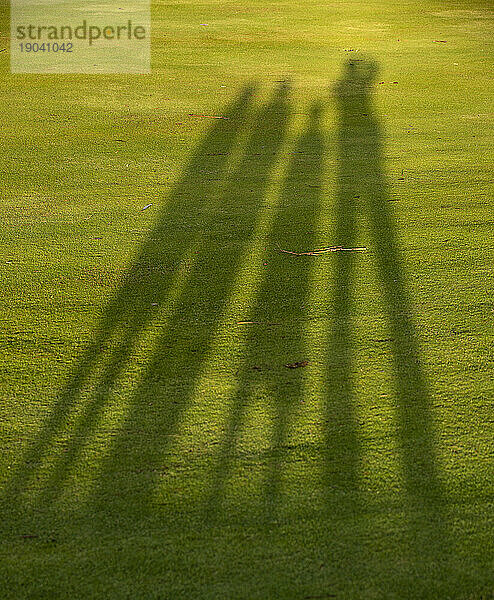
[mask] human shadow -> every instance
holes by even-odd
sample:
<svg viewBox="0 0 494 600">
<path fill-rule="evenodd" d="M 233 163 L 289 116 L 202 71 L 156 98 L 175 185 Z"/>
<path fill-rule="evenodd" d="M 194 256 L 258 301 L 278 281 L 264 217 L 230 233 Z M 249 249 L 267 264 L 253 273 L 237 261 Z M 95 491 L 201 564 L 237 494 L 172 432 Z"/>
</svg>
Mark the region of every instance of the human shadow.
<svg viewBox="0 0 494 600">
<path fill-rule="evenodd" d="M 286 465 L 297 446 L 290 444 L 291 428 L 304 399 L 304 367 L 296 364 L 306 362 L 309 350 L 305 338 L 307 308 L 311 291 L 311 257 L 286 253 L 284 249 L 295 252 L 313 248 L 316 240 L 317 220 L 320 208 L 323 167 L 324 144 L 321 132 L 322 103 L 314 102 L 310 110 L 305 128 L 294 145 L 273 217 L 265 249 L 265 266 L 262 278 L 249 314 L 248 333 L 236 379 L 235 392 L 229 400 L 223 438 L 216 457 L 209 490 L 205 492 L 205 514 L 208 521 L 219 518 L 222 513 L 229 480 L 239 457 L 245 455 L 240 438 L 249 426 L 253 406 L 261 401 L 264 405 L 262 412 L 268 412 L 267 434 L 262 442 L 264 448 L 254 460 L 265 465 L 258 507 L 263 517 L 269 521 L 276 516 L 283 492 L 283 479 Z"/>
<path fill-rule="evenodd" d="M 290 112 L 289 98 L 290 84 L 284 83 L 276 88 L 270 100 L 256 111 L 242 154 L 236 166 L 226 179 L 212 219 L 202 225 L 205 229 L 205 243 L 198 256 L 178 301 L 176 310 L 169 316 L 169 323 L 158 338 L 151 358 L 134 391 L 119 435 L 113 439 L 101 468 L 96 488 L 87 508 L 91 514 L 106 513 L 112 508 L 112 514 L 123 523 L 126 516 L 139 519 L 154 515 L 153 495 L 161 474 L 168 469 L 167 452 L 182 415 L 192 401 L 194 389 L 219 327 L 218 320 L 228 310 L 234 284 L 242 261 L 255 236 L 259 215 L 284 136 Z M 144 432 L 148 444 L 134 443 Z M 126 521 L 131 527 L 135 521 L 130 518 Z"/>
<path fill-rule="evenodd" d="M 389 187 L 384 168 L 382 127 L 375 109 L 372 93 L 378 68 L 374 60 L 349 60 L 345 65 L 343 75 L 335 87 L 339 121 L 338 132 L 338 162 L 336 244 L 350 248 L 356 244 L 358 211 L 362 212 L 369 225 L 372 246 L 371 253 L 375 258 L 385 314 L 388 325 L 395 383 L 397 433 L 401 455 L 401 464 L 405 491 L 404 504 L 408 518 L 411 559 L 422 573 L 434 563 L 441 572 L 441 563 L 447 560 L 451 547 L 443 510 L 444 496 L 441 485 L 435 449 L 431 397 L 421 357 L 399 246 L 395 220 L 391 211 Z M 338 500 L 338 511 L 353 514 L 358 510 L 358 460 L 360 455 L 352 387 L 353 354 L 352 341 L 352 319 L 354 311 L 353 285 L 356 263 L 356 253 L 349 251 L 337 253 L 333 297 L 333 327 L 329 343 L 334 359 L 328 370 L 328 390 L 326 408 L 328 423 L 327 444 L 328 491 L 332 481 L 346 490 Z M 427 577 L 428 593 L 432 581 Z M 334 510 L 334 502 L 328 505 Z M 420 594 L 418 586 L 414 593 Z M 421 585 L 418 577 L 416 585 Z"/>
<path fill-rule="evenodd" d="M 203 243 L 205 224 L 209 223 L 221 199 L 217 182 L 224 177 L 229 159 L 247 117 L 255 90 L 254 85 L 246 85 L 209 129 L 168 198 L 164 208 L 154 227 L 125 276 L 121 285 L 107 305 L 92 342 L 79 360 L 56 399 L 34 442 L 28 447 L 2 492 L 2 500 L 19 501 L 22 496 L 29 496 L 33 482 L 37 479 L 45 461 L 54 460 L 38 504 L 48 506 L 60 493 L 70 469 L 77 461 L 86 443 L 99 424 L 102 412 L 108 403 L 113 385 L 124 369 L 141 334 L 149 327 L 161 328 L 160 322 L 156 322 L 156 314 L 173 309 L 176 291 L 190 275 L 189 266 L 196 256 L 195 251 L 208 252 Z M 63 455 L 54 446 L 54 442 L 68 428 L 68 440 Z M 89 399 L 81 399 L 84 388 L 89 388 Z"/>
</svg>

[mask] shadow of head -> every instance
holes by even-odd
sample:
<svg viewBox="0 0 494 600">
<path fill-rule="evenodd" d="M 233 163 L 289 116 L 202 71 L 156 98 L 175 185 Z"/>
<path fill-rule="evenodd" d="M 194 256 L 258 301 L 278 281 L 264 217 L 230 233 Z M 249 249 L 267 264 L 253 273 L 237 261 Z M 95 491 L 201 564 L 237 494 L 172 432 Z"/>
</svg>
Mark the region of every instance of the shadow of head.
<svg viewBox="0 0 494 600">
<path fill-rule="evenodd" d="M 279 84 L 275 89 L 272 96 L 270 104 L 274 107 L 279 107 L 285 109 L 289 99 L 290 94 L 293 88 L 292 82 L 289 78 L 279 83 Z"/>
<path fill-rule="evenodd" d="M 378 66 L 375 60 L 368 58 L 361 58 L 357 59 L 351 59 L 346 62 L 343 68 L 343 75 L 334 87 L 334 92 L 337 98 L 342 99 L 349 96 L 363 96 L 368 94 L 376 79 L 378 74 Z"/>
</svg>

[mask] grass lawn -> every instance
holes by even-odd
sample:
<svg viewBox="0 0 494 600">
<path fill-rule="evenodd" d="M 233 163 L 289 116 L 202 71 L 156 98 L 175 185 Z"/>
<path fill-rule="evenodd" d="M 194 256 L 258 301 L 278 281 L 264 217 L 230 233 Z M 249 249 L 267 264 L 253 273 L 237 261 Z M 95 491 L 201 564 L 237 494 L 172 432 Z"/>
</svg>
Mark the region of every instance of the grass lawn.
<svg viewBox="0 0 494 600">
<path fill-rule="evenodd" d="M 479 0 L 290 0 L 157 0 L 153 2 L 153 69 L 151 75 L 10 75 L 8 50 L 0 53 L 0 316 L 0 599 L 439 599 L 481 600 L 494 599 L 493 223 L 493 105 L 494 11 L 490 2 Z M 0 8 L 0 50 L 8 47 L 9 15 L 4 2 Z M 344 250 L 312 252 L 336 246 Z"/>
</svg>

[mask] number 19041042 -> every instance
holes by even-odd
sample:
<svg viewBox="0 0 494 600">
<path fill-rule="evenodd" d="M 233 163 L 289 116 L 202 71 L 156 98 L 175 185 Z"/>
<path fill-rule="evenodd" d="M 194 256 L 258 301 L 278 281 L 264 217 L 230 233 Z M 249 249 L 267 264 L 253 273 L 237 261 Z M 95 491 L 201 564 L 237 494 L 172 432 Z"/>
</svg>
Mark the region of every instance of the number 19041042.
<svg viewBox="0 0 494 600">
<path fill-rule="evenodd" d="M 21 52 L 51 52 L 55 53 L 62 52 L 73 52 L 73 44 L 70 42 L 60 44 L 55 42 L 56 43 L 20 43 L 19 46 Z"/>
</svg>

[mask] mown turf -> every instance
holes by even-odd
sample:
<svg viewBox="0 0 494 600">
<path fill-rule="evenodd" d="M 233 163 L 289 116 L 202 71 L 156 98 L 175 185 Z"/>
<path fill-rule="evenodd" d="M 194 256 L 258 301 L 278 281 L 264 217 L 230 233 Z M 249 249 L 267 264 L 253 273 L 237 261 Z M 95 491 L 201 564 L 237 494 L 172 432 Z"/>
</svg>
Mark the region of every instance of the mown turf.
<svg viewBox="0 0 494 600">
<path fill-rule="evenodd" d="M 8 73 L 8 52 L 1 52 L 1 313 L 0 598 L 201 598 L 289 599 L 342 598 L 449 598 L 475 600 L 494 598 L 494 409 L 492 397 L 493 129 L 492 73 L 494 13 L 488 1 L 393 1 L 305 2 L 185 0 L 153 3 L 153 74 L 146 76 L 13 76 Z M 367 249 L 306 256 L 288 255 L 331 246 Z M 8 11 L 3 5 L 0 24 L 0 49 L 8 45 Z M 301 361 L 309 364 L 292 370 L 284 365 Z"/>
</svg>

